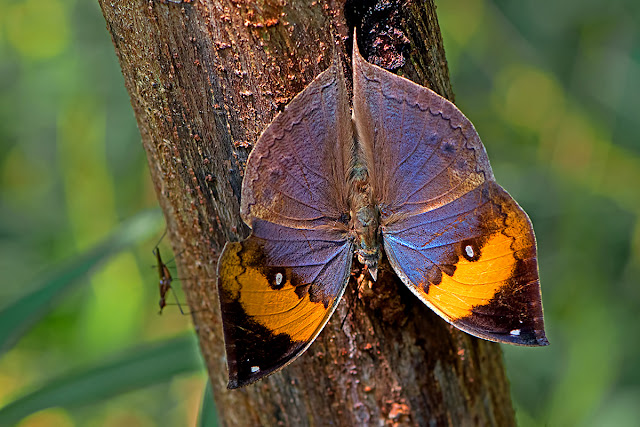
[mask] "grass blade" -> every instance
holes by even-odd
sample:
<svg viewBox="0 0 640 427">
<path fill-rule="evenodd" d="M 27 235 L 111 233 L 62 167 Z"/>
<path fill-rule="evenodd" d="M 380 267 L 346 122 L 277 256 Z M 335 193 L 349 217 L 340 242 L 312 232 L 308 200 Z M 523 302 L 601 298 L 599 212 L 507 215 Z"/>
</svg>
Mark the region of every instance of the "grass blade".
<svg viewBox="0 0 640 427">
<path fill-rule="evenodd" d="M 33 291 L 19 298 L 0 310 L 0 354 L 4 353 L 14 345 L 25 333 L 54 307 L 56 302 L 88 273 L 103 263 L 111 256 L 131 245 L 148 237 L 157 232 L 161 225 L 162 217 L 159 210 L 144 211 L 125 222 L 107 239 L 95 247 L 58 267 L 55 271 L 45 274 L 46 278 L 34 286 L 29 286 Z"/>
<path fill-rule="evenodd" d="M 200 427 L 218 427 L 218 416 L 213 395 L 211 389 L 210 379 L 208 379 L 205 386 L 205 390 L 203 394 L 203 398 L 200 410 L 198 425 Z"/>
<path fill-rule="evenodd" d="M 0 409 L 0 425 L 13 425 L 28 415 L 50 407 L 74 407 L 91 404 L 125 392 L 165 381 L 172 376 L 202 370 L 203 365 L 197 349 L 196 338 L 191 334 L 182 336 L 129 351 L 115 359 L 97 366 L 52 380 L 39 389 L 14 401 Z"/>
</svg>

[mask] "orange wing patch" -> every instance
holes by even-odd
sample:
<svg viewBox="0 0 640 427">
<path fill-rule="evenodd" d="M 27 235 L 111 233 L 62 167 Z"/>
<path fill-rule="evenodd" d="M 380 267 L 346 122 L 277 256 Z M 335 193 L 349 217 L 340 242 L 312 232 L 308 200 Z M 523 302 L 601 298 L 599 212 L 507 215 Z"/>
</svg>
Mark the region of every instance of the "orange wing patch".
<svg viewBox="0 0 640 427">
<path fill-rule="evenodd" d="M 242 243 L 230 243 L 221 266 L 220 274 L 226 295 L 240 304 L 244 312 L 255 321 L 271 331 L 273 335 L 284 334 L 288 335 L 292 341 L 306 341 L 314 338 L 318 331 L 319 327 L 323 325 L 328 309 L 322 301 L 312 302 L 310 294 L 300 292 L 301 286 L 296 287 L 292 286 L 292 273 L 290 268 L 284 268 L 280 271 L 276 271 L 269 279 L 262 270 L 264 266 L 257 267 L 254 263 L 261 257 L 256 253 L 247 250 L 241 255 Z"/>
<path fill-rule="evenodd" d="M 233 388 L 249 384 L 284 367 L 293 360 L 311 344 L 329 319 L 342 295 L 348 279 L 353 249 L 350 242 L 338 242 L 331 248 L 330 261 L 316 269 L 312 265 L 296 266 L 296 251 L 285 257 L 292 266 L 279 267 L 276 254 L 267 255 L 271 247 L 267 240 L 252 235 L 242 242 L 227 243 L 219 260 L 218 269 L 218 283 L 230 379 L 228 387 Z M 306 243 L 314 254 L 323 254 L 327 242 L 310 240 Z M 330 289 L 323 284 L 321 278 L 329 277 L 341 284 Z"/>
<path fill-rule="evenodd" d="M 398 257 L 408 246 L 397 245 L 391 246 L 390 261 L 404 282 L 419 298 L 446 320 L 464 331 L 485 339 L 522 345 L 548 345 L 545 337 L 537 266 L 535 237 L 527 215 L 508 194 L 496 182 L 488 181 L 483 190 L 484 203 L 479 204 L 476 212 L 477 224 L 472 222 L 466 227 L 460 226 L 456 231 L 456 243 L 449 243 L 445 252 L 451 255 L 438 259 L 438 265 L 419 275 L 409 272 L 414 279 L 420 275 L 422 279 L 413 283 L 398 263 Z M 421 243 L 414 240 L 413 244 L 418 247 Z"/>
<path fill-rule="evenodd" d="M 433 283 L 423 289 L 428 289 L 425 299 L 442 316 L 461 329 L 486 339 L 523 345 L 548 345 L 544 331 L 536 255 L 536 243 L 528 216 L 501 187 L 492 182 L 489 186 L 493 208 L 481 220 L 489 235 L 483 243 L 470 240 L 461 242 L 457 249 L 458 259 L 451 274 L 442 273 L 440 284 Z"/>
<path fill-rule="evenodd" d="M 516 261 L 511 245 L 513 240 L 501 233 L 492 235 L 482 248 L 474 248 L 471 244 L 467 244 L 462 247 L 464 255 L 460 257 L 452 277 L 444 273 L 440 284 L 429 286 L 427 296 L 430 302 L 448 315 L 452 320 L 459 319 L 472 314 L 474 306 L 487 304 L 512 276 Z M 477 251 L 481 252 L 477 260 L 468 260 L 475 256 Z"/>
</svg>

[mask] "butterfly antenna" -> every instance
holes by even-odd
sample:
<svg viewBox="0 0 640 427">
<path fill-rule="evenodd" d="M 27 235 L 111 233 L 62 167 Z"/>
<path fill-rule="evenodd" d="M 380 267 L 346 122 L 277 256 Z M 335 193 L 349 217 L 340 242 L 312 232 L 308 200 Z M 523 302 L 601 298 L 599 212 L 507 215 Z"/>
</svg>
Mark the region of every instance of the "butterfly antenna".
<svg viewBox="0 0 640 427">
<path fill-rule="evenodd" d="M 342 320 L 341 325 L 341 329 L 343 329 L 344 325 L 344 324 L 346 320 L 349 316 L 351 311 L 351 304 L 349 304 L 347 313 L 343 319 Z"/>
</svg>

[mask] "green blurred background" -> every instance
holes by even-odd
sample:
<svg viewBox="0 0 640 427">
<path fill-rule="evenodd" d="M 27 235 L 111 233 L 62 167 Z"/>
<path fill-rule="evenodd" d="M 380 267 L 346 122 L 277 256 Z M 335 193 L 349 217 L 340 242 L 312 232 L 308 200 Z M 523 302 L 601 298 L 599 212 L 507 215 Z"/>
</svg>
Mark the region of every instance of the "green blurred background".
<svg viewBox="0 0 640 427">
<path fill-rule="evenodd" d="M 157 316 L 157 279 L 151 251 L 164 230 L 129 100 L 97 1 L 66 0 L 0 0 L 0 270 L 5 283 L 0 289 L 0 413 L 0 426 L 22 419 L 20 426 L 167 426 L 196 424 L 206 382 L 187 318 L 172 306 Z M 537 234 L 546 323 L 551 346 L 541 349 L 503 347 L 519 423 L 523 426 L 640 426 L 640 283 L 640 4 L 635 0 L 508 1 L 461 0 L 436 2 L 457 104 L 474 123 L 486 145 L 496 176 L 531 216 Z M 161 243 L 166 258 L 170 256 L 167 242 Z"/>
</svg>

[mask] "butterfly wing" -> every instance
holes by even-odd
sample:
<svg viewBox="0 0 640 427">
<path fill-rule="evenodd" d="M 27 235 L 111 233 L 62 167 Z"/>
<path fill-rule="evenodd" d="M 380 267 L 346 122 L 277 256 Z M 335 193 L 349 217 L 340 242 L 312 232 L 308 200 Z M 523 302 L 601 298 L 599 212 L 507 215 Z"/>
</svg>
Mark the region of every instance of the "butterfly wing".
<svg viewBox="0 0 640 427">
<path fill-rule="evenodd" d="M 245 223 L 250 224 L 253 218 L 259 218 L 296 228 L 339 219 L 349 212 L 346 181 L 353 142 L 349 105 L 341 66 L 335 62 L 332 66 L 318 76 L 288 104 L 284 112 L 280 113 L 262 134 L 248 160 L 242 187 L 241 213 Z"/>
<path fill-rule="evenodd" d="M 251 237 L 241 242 L 227 243 L 219 264 L 219 288 L 230 379 L 229 388 L 234 388 L 251 383 L 281 368 L 303 352 L 313 341 L 325 325 L 343 293 L 349 277 L 353 246 L 341 232 L 305 230 L 286 227 L 256 219 Z"/>
<path fill-rule="evenodd" d="M 372 179 L 373 197 L 380 206 L 382 231 L 385 251 L 393 268 L 406 285 L 426 304 L 447 321 L 466 332 L 488 340 L 525 345 L 546 345 L 533 229 L 527 215 L 495 180 L 484 148 L 472 124 L 453 104 L 428 89 L 365 62 L 354 46 L 354 114 L 357 131 Z"/>
<path fill-rule="evenodd" d="M 321 331 L 335 309 L 348 280 L 353 252 L 353 244 L 347 233 L 348 203 L 345 186 L 349 151 L 352 141 L 351 125 L 343 75 L 336 64 L 321 74 L 279 114 L 261 136 L 249 158 L 243 182 L 241 209 L 244 221 L 253 228 L 248 240 L 226 244 L 218 264 L 218 284 L 230 379 L 228 388 L 234 388 L 251 383 L 283 367 L 303 352 Z"/>
</svg>

